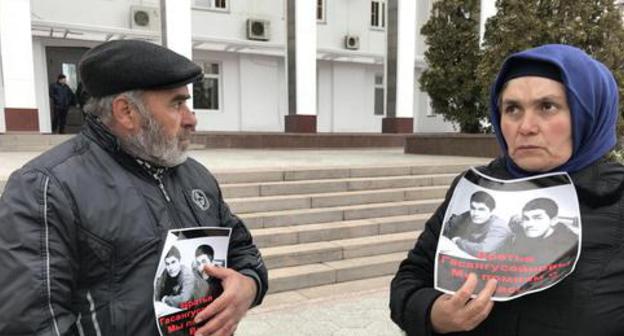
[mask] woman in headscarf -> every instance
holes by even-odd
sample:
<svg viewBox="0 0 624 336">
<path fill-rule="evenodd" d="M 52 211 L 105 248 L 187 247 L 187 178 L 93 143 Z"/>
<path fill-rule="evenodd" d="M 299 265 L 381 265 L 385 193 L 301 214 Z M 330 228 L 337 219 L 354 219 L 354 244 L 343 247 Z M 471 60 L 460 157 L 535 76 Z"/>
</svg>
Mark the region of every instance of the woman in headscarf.
<svg viewBox="0 0 624 336">
<path fill-rule="evenodd" d="M 602 64 L 579 49 L 564 45 L 547 45 L 514 54 L 505 60 L 491 91 L 491 120 L 503 155 L 488 165 L 476 168 L 486 175 L 505 180 L 554 172 L 566 172 L 570 174 L 577 192 L 583 229 L 580 258 L 573 273 L 551 288 L 506 302 L 491 302 L 497 283 L 491 279 L 476 293 L 477 279 L 473 273 L 455 294 L 443 294 L 433 288 L 435 254 L 443 218 L 459 176 L 452 184 L 445 200 L 430 219 L 415 245 L 401 265 L 391 285 L 390 306 L 392 319 L 409 335 L 432 335 L 452 333 L 456 335 L 624 335 L 624 166 L 605 158 L 616 144 L 616 125 L 618 110 L 618 88 L 611 72 Z"/>
</svg>

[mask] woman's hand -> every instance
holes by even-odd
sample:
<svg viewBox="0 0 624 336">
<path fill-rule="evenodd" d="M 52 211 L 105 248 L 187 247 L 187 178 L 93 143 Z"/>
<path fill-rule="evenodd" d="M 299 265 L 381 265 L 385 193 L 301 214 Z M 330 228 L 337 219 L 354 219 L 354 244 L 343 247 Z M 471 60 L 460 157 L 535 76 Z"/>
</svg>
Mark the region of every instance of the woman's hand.
<svg viewBox="0 0 624 336">
<path fill-rule="evenodd" d="M 460 289 L 454 295 L 445 294 L 437 298 L 434 302 L 431 311 L 431 321 L 434 331 L 438 333 L 445 333 L 471 330 L 478 326 L 481 322 L 487 318 L 494 304 L 491 298 L 495 291 L 497 283 L 495 279 L 490 279 L 482 290 L 474 300 L 470 298 L 475 289 L 478 282 L 476 274 L 471 273 L 466 280 Z"/>
</svg>

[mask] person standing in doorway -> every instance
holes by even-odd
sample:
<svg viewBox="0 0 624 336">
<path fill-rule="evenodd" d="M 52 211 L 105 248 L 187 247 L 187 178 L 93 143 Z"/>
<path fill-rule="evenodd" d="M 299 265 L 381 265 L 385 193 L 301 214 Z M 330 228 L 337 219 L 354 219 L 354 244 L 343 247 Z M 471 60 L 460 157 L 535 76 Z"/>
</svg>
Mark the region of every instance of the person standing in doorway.
<svg viewBox="0 0 624 336">
<path fill-rule="evenodd" d="M 49 93 L 53 115 L 52 116 L 52 133 L 56 133 L 63 134 L 66 122 L 67 115 L 70 107 L 76 104 L 76 98 L 73 92 L 66 82 L 66 76 L 63 74 L 59 74 L 56 81 L 50 85 Z"/>
</svg>

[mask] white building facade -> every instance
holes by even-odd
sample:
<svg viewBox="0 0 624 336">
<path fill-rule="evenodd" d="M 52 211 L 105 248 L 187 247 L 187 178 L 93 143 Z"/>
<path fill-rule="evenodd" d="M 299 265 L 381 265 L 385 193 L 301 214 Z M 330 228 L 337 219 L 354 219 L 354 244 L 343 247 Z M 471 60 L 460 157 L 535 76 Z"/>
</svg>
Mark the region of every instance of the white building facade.
<svg viewBox="0 0 624 336">
<path fill-rule="evenodd" d="M 86 50 L 106 40 L 136 38 L 166 45 L 174 50 L 188 46 L 193 60 L 204 68 L 205 79 L 193 88 L 193 104 L 198 120 L 197 131 L 271 132 L 303 131 L 288 125 L 288 115 L 311 117 L 314 121 L 313 131 L 336 133 L 381 133 L 383 120 L 398 117 L 411 120 L 408 132 L 454 132 L 454 126 L 431 112 L 427 94 L 419 90 L 418 79 L 425 67 L 423 54 L 426 47 L 419 28 L 427 21 L 433 0 L 143 0 L 0 0 L 0 133 L 16 131 L 51 133 L 51 117 L 48 88 L 59 73 L 66 74 L 69 86 L 75 89 L 80 80 L 77 73 L 78 60 Z M 190 23 L 190 30 L 182 28 Z"/>
</svg>

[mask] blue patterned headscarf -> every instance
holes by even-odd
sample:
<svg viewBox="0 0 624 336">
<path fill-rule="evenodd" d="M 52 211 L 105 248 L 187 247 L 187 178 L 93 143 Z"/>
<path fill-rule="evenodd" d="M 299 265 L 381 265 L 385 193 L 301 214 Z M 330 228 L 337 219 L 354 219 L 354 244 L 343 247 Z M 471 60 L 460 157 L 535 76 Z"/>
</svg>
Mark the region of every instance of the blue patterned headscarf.
<svg viewBox="0 0 624 336">
<path fill-rule="evenodd" d="M 610 70 L 604 65 L 579 49 L 568 45 L 550 44 L 516 53 L 507 58 L 503 64 L 491 91 L 490 102 L 491 109 L 490 114 L 493 127 L 507 167 L 511 174 L 516 177 L 522 177 L 536 174 L 521 169 L 512 161 L 508 154 L 508 147 L 501 133 L 500 116 L 498 101 L 501 89 L 507 78 L 507 74 L 512 66 L 521 66 L 532 61 L 549 63 L 559 68 L 562 82 L 565 87 L 568 104 L 570 108 L 572 121 L 573 152 L 571 158 L 564 164 L 551 171 L 558 171 L 575 172 L 584 168 L 601 158 L 616 145 L 616 124 L 618 113 L 618 87 Z"/>
</svg>

